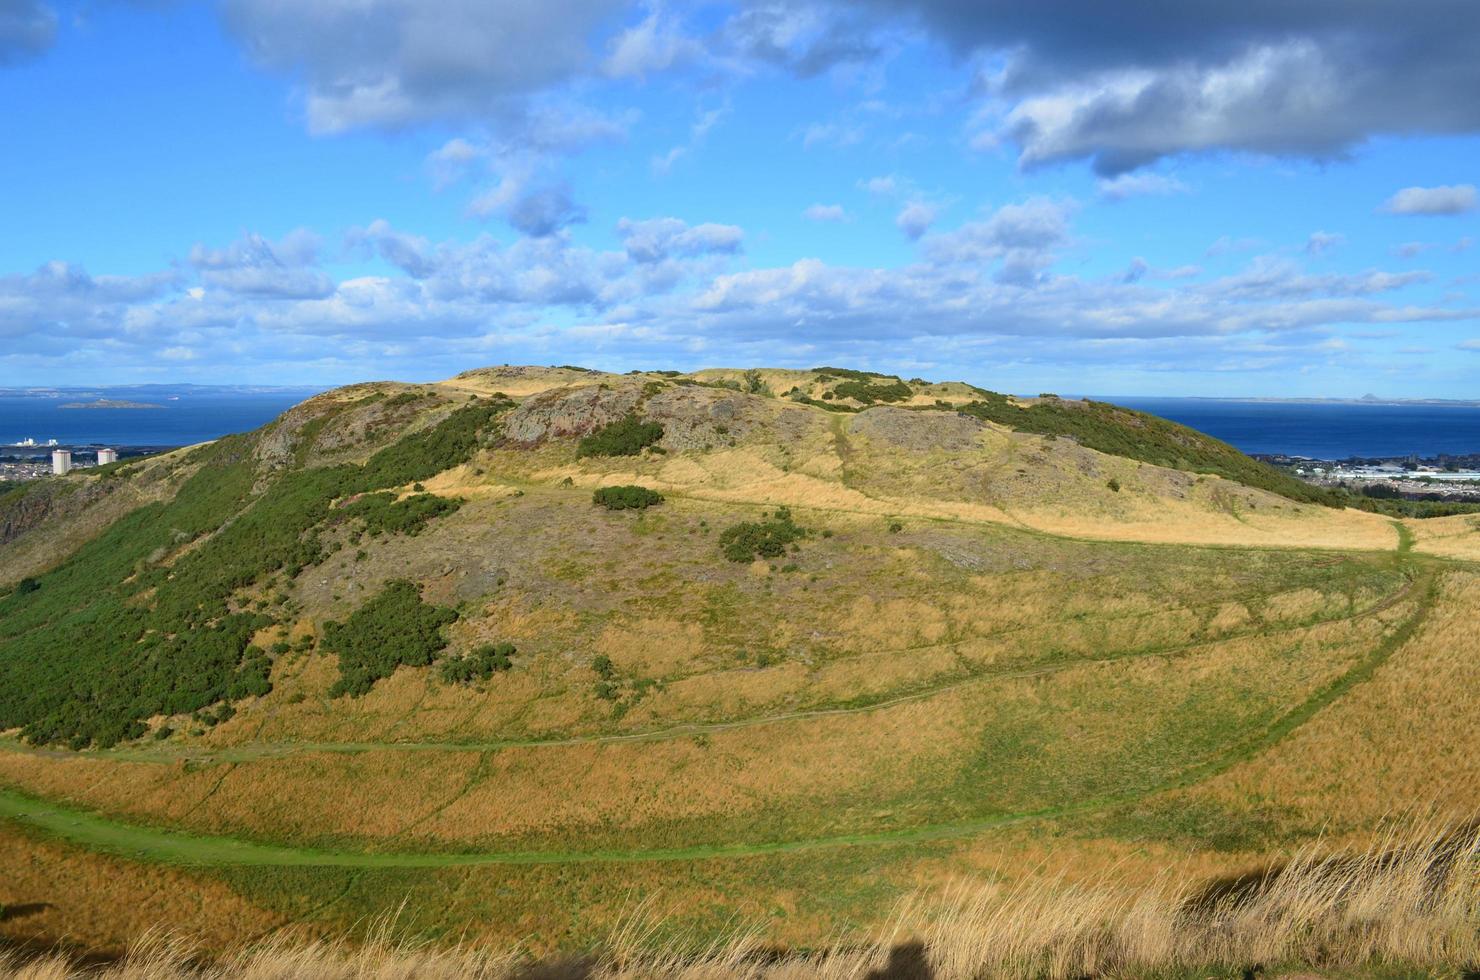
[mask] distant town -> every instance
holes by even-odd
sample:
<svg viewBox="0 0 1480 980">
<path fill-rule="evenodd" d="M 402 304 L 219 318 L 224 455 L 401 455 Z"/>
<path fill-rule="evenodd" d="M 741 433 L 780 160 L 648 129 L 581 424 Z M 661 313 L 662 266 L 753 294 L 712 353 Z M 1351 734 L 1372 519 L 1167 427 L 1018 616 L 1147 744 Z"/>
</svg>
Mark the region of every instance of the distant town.
<svg viewBox="0 0 1480 980">
<path fill-rule="evenodd" d="M 0 445 L 0 484 L 28 481 L 48 476 L 64 475 L 74 470 L 93 468 L 116 462 L 121 458 L 149 455 L 167 447 L 140 446 L 112 447 L 94 445 L 82 446 L 60 445 L 56 439 L 41 441 L 29 437 L 7 445 Z"/>
<path fill-rule="evenodd" d="M 1480 502 L 1480 452 L 1465 454 L 1441 454 L 1425 457 L 1415 455 L 1381 458 L 1353 457 L 1337 460 L 1325 460 L 1280 454 L 1251 454 L 1256 458 L 1286 470 L 1303 480 L 1316 485 L 1345 488 L 1353 492 L 1376 498 L 1469 502 Z"/>
</svg>

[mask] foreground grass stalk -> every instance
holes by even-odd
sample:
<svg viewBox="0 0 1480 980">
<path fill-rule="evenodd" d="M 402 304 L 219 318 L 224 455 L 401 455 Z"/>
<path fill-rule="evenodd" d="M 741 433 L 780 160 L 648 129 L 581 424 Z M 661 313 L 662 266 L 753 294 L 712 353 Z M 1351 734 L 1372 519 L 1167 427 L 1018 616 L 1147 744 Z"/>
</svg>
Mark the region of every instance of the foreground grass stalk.
<svg viewBox="0 0 1480 980">
<path fill-rule="evenodd" d="M 868 977 L 943 980 L 1173 974 L 1194 969 L 1245 970 L 1283 965 L 1335 970 L 1392 965 L 1461 971 L 1480 963 L 1480 829 L 1472 824 L 1383 837 L 1364 852 L 1333 854 L 1311 845 L 1281 865 L 1243 878 L 1189 886 L 1165 882 L 1137 890 L 1040 880 L 1015 886 L 957 887 L 932 900 L 916 897 L 904 903 L 871 943 L 839 942 L 817 951 L 788 953 L 768 950 L 751 931 L 699 950 L 655 945 L 659 923 L 639 909 L 606 948 L 579 960 L 535 961 L 518 951 L 394 942 L 394 921 L 386 920 L 363 945 L 298 940 L 286 935 L 217 959 L 200 958 L 189 945 L 164 933 L 146 935 L 117 963 L 87 967 L 62 955 L 30 957 L 0 954 L 0 976 L 9 980 L 275 980 L 279 978 L 426 978 L 634 980 L 645 977 L 678 980 L 841 980 Z"/>
</svg>

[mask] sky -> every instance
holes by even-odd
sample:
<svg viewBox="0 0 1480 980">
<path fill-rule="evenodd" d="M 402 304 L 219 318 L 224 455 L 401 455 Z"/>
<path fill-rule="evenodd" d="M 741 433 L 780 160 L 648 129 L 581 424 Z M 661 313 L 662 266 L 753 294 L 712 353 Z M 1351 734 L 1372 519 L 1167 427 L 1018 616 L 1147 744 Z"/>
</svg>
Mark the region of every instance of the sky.
<svg viewBox="0 0 1480 980">
<path fill-rule="evenodd" d="M 619 0 L 0 0 L 0 385 L 178 382 L 328 385 L 380 378 L 425 381 L 496 363 L 578 364 L 610 370 L 842 365 L 1023 393 L 1480 398 L 1480 5 L 1470 0 L 1122 0 L 794 0 L 790 2 L 630 3 Z"/>
</svg>

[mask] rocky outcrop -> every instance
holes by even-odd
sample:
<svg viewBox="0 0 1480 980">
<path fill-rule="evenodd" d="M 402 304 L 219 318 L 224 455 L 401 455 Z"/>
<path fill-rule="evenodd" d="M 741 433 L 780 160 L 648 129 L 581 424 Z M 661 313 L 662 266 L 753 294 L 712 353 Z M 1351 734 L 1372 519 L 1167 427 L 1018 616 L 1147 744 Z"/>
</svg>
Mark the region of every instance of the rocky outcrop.
<svg viewBox="0 0 1480 980">
<path fill-rule="evenodd" d="M 874 407 L 861 412 L 851 420 L 850 433 L 887 445 L 916 452 L 942 451 L 951 452 L 967 451 L 977 446 L 980 434 L 988 426 L 980 420 L 951 412 L 931 411 L 916 411 L 892 407 Z"/>
</svg>

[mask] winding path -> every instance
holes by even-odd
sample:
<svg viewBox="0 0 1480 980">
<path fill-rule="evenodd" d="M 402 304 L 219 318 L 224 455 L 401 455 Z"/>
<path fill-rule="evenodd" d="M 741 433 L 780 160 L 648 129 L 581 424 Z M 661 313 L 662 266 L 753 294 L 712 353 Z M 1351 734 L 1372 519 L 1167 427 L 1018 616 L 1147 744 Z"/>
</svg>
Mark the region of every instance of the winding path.
<svg viewBox="0 0 1480 980">
<path fill-rule="evenodd" d="M 440 868 L 464 866 L 676 861 L 746 857 L 836 847 L 920 842 L 969 836 L 989 829 L 1036 820 L 1091 812 L 1203 782 L 1275 746 L 1352 688 L 1367 679 L 1418 631 L 1432 606 L 1436 592 L 1437 573 L 1427 566 L 1415 569 L 1411 585 L 1392 600 L 1362 614 L 1367 616 L 1409 594 L 1417 596 L 1417 607 L 1360 662 L 1263 729 L 1230 746 L 1217 755 L 1148 790 L 1109 795 L 1059 807 L 996 815 L 963 822 L 920 826 L 880 832 L 778 841 L 630 850 L 467 852 L 358 852 L 294 847 L 163 830 L 116 820 L 8 790 L 0 790 L 0 817 L 87 847 L 127 857 L 187 865 L 271 866 L 377 868 Z"/>
</svg>

